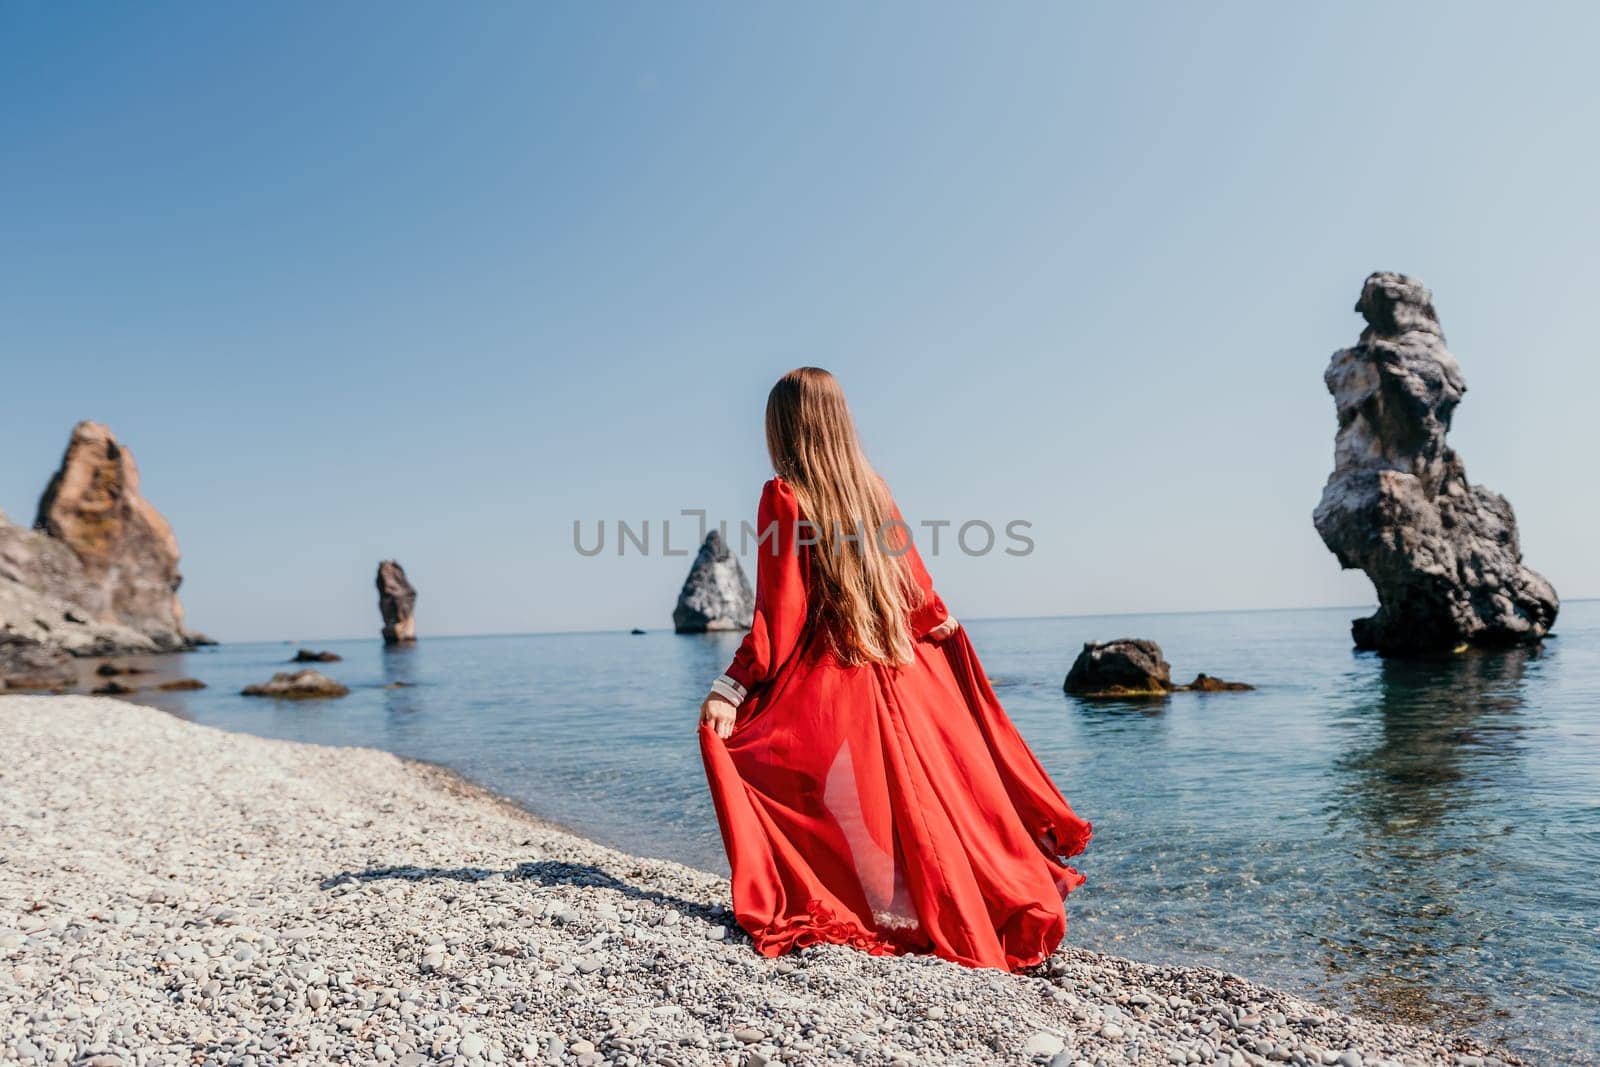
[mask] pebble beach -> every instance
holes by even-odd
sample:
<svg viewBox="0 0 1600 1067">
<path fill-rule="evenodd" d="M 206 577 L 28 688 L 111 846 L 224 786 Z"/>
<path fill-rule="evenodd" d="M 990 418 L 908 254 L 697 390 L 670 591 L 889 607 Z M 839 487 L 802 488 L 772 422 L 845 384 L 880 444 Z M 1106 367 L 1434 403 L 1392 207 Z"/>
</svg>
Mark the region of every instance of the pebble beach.
<svg viewBox="0 0 1600 1067">
<path fill-rule="evenodd" d="M 928 958 L 878 958 L 827 945 L 774 961 L 757 956 L 729 913 L 725 880 L 670 862 L 633 857 L 568 833 L 445 771 L 374 750 L 308 745 L 225 732 L 114 699 L 72 696 L 0 697 L 0 1061 L 116 1067 L 190 1063 L 254 1067 L 281 1063 L 642 1065 L 859 1063 L 1113 1065 L 1178 1064 L 1473 1067 L 1524 1062 L 1472 1039 L 1354 1017 L 1216 970 L 1154 966 L 1069 947 L 1027 976 L 972 970 Z"/>
</svg>

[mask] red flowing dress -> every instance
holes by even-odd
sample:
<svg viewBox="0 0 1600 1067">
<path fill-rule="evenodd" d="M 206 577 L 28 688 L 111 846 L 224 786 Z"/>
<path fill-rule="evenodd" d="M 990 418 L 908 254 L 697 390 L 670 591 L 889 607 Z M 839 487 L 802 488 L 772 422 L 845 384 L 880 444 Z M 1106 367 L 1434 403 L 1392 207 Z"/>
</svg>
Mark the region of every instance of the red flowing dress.
<svg viewBox="0 0 1600 1067">
<path fill-rule="evenodd" d="M 808 612 L 808 536 L 792 488 L 778 478 L 763 487 L 757 532 L 776 528 L 776 541 L 760 544 L 754 623 L 717 688 L 741 697 L 733 731 L 726 741 L 702 724 L 699 742 L 730 865 L 735 916 L 763 955 L 774 956 L 819 942 L 848 944 L 875 954 L 927 952 L 967 965 L 1019 970 L 1047 958 L 1065 934 L 1064 897 L 1085 879 L 1064 860 L 1084 850 L 1092 826 L 1073 812 L 1003 711 L 963 630 L 937 642 L 925 636 L 949 616 L 914 546 L 907 552 L 924 601 L 912 618 L 916 659 L 900 667 L 840 664 Z"/>
</svg>

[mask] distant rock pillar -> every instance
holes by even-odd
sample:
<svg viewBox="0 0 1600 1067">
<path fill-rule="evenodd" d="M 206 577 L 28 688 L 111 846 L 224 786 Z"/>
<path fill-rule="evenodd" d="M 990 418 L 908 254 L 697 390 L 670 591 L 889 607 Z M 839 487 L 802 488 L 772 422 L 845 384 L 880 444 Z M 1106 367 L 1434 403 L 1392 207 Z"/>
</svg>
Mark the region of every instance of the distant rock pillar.
<svg viewBox="0 0 1600 1067">
<path fill-rule="evenodd" d="M 748 629 L 752 623 L 754 608 L 754 594 L 737 558 L 730 550 L 718 531 L 714 529 L 708 534 L 695 559 L 681 591 L 673 616 L 676 633 L 701 633 L 709 631 Z"/>
<path fill-rule="evenodd" d="M 379 608 L 383 621 L 382 636 L 386 645 L 412 644 L 417 640 L 413 615 L 417 594 L 399 563 L 393 560 L 383 560 L 378 566 L 376 584 L 379 596 Z"/>
</svg>

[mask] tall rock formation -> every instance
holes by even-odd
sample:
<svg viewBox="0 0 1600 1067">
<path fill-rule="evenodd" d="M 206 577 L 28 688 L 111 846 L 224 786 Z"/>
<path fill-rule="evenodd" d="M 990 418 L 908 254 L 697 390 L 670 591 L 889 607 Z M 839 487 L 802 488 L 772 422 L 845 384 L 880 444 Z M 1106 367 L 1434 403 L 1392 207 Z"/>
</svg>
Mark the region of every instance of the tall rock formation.
<svg viewBox="0 0 1600 1067">
<path fill-rule="evenodd" d="M 77 424 L 60 466 L 40 501 L 35 527 L 71 549 L 81 563 L 87 580 L 85 605 L 95 616 L 119 622 L 149 635 L 162 648 L 180 648 L 189 645 L 177 592 L 181 582 L 177 541 L 166 519 L 139 493 L 139 471 L 131 453 L 120 445 L 109 428 L 89 420 Z"/>
<path fill-rule="evenodd" d="M 417 595 L 400 564 L 393 560 L 383 560 L 378 566 L 376 584 L 379 596 L 379 609 L 383 620 L 382 637 L 386 645 L 415 643 L 416 634 L 413 614 Z"/>
<path fill-rule="evenodd" d="M 1344 568 L 1361 568 L 1373 582 L 1381 605 L 1375 615 L 1352 623 L 1355 645 L 1390 655 L 1446 651 L 1462 644 L 1497 645 L 1537 642 L 1551 629 L 1559 608 L 1557 593 L 1545 578 L 1523 565 L 1515 519 L 1509 501 L 1486 488 L 1469 484 L 1462 460 L 1446 442 L 1452 416 L 1467 389 L 1458 363 L 1447 349 L 1430 293 L 1417 279 L 1382 271 L 1368 276 L 1356 307 L 1368 324 L 1356 346 L 1335 353 L 1324 377 L 1339 414 L 1334 467 L 1314 514 L 1315 527 Z"/>
<path fill-rule="evenodd" d="M 35 530 L 26 530 L 0 520 L 0 629 L 79 654 L 184 649 L 203 639 L 185 630 L 177 592 L 181 580 L 177 542 L 167 521 L 139 492 L 139 473 L 132 456 L 106 426 L 86 421 L 76 426 L 64 456 L 39 503 Z"/>
<path fill-rule="evenodd" d="M 680 593 L 673 615 L 675 630 L 679 633 L 700 633 L 710 631 L 748 629 L 753 621 L 754 594 L 738 560 L 717 530 L 712 530 L 699 550 Z"/>
</svg>

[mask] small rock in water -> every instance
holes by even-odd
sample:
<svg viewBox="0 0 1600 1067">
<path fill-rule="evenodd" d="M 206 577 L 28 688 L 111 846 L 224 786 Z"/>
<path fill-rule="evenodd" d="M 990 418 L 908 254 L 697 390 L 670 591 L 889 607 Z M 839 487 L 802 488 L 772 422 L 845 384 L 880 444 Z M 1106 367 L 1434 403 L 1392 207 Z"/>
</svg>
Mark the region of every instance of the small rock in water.
<svg viewBox="0 0 1600 1067">
<path fill-rule="evenodd" d="M 198 690 L 208 688 L 204 682 L 191 677 L 186 677 L 160 683 L 156 686 L 157 690 L 165 692 L 187 691 Z"/>
<path fill-rule="evenodd" d="M 350 692 L 346 686 L 315 670 L 307 668 L 296 672 L 278 672 L 267 682 L 247 686 L 241 690 L 241 695 L 269 697 L 293 700 L 341 697 Z"/>
<path fill-rule="evenodd" d="M 1169 667 L 1158 644 L 1149 640 L 1125 638 L 1103 643 L 1087 642 L 1070 668 L 1064 683 L 1064 689 L 1068 694 L 1093 698 L 1100 697 L 1161 695 L 1172 691 Z"/>
<path fill-rule="evenodd" d="M 1180 688 L 1196 692 L 1231 692 L 1250 691 L 1256 688 L 1250 684 L 1225 680 L 1200 672 L 1193 681 L 1186 686 Z"/>
</svg>

